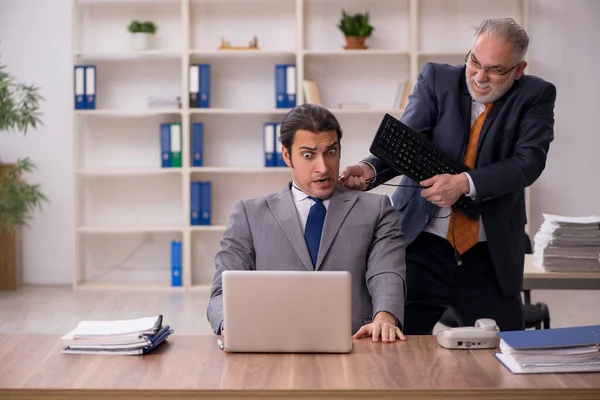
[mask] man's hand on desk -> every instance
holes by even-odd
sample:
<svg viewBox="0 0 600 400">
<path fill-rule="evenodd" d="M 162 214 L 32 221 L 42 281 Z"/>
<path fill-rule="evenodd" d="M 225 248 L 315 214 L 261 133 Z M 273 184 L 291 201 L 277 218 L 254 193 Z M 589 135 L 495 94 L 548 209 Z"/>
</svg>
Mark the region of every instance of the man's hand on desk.
<svg viewBox="0 0 600 400">
<path fill-rule="evenodd" d="M 372 323 L 363 326 L 358 330 L 354 336 L 355 339 L 359 339 L 368 336 L 372 337 L 373 342 L 379 342 L 380 337 L 383 343 L 394 343 L 397 337 L 404 342 L 406 339 L 401 330 L 396 326 L 396 319 L 392 314 L 382 311 L 377 313 Z"/>
<path fill-rule="evenodd" d="M 462 194 L 467 194 L 470 190 L 469 181 L 465 174 L 459 174 L 455 175 L 447 174 L 441 174 L 420 182 L 420 185 L 427 188 L 421 191 L 421 196 L 425 198 L 428 201 L 440 207 L 448 207 L 455 203 Z"/>
</svg>

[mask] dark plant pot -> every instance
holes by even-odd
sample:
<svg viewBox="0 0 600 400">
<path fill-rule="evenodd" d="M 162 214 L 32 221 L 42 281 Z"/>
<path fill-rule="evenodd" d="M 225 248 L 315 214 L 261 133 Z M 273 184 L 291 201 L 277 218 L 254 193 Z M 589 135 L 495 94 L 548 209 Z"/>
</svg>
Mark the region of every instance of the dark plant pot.
<svg viewBox="0 0 600 400">
<path fill-rule="evenodd" d="M 367 49 L 368 47 L 364 45 L 364 40 L 365 42 L 366 37 L 346 36 L 346 45 L 343 47 L 346 49 Z"/>
</svg>

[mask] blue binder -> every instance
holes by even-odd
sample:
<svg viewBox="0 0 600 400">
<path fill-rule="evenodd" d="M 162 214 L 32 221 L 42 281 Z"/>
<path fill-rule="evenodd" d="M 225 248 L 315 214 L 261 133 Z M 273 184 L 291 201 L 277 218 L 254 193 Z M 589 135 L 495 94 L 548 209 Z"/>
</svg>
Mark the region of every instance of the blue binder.
<svg viewBox="0 0 600 400">
<path fill-rule="evenodd" d="M 274 123 L 275 129 L 275 158 L 274 165 L 278 167 L 285 167 L 287 166 L 283 158 L 282 151 L 282 145 L 279 139 L 280 139 L 280 132 L 281 124 L 277 123 L 275 125 Z"/>
<path fill-rule="evenodd" d="M 96 66 L 85 66 L 85 97 L 86 95 L 85 105 L 86 109 L 96 109 Z"/>
<path fill-rule="evenodd" d="M 276 64 L 275 69 L 275 102 L 276 108 L 287 108 L 288 106 L 286 87 L 287 82 L 286 79 L 286 75 L 287 65 L 283 64 Z"/>
<path fill-rule="evenodd" d="M 192 130 L 192 141 L 191 145 L 192 149 L 192 166 L 196 166 L 198 167 L 203 165 L 203 136 L 204 126 L 202 122 L 193 123 Z"/>
<path fill-rule="evenodd" d="M 193 181 L 190 184 L 190 225 L 201 225 L 201 215 L 202 209 L 201 205 L 202 195 L 202 189 L 201 182 Z"/>
<path fill-rule="evenodd" d="M 199 64 L 199 80 L 200 84 L 199 93 L 199 108 L 210 108 L 210 64 Z"/>
<path fill-rule="evenodd" d="M 166 168 L 171 167 L 170 144 L 170 123 L 160 123 L 160 140 L 161 162 L 161 167 Z"/>
<path fill-rule="evenodd" d="M 286 99 L 288 108 L 292 108 L 296 107 L 296 67 L 294 64 L 286 65 Z"/>
<path fill-rule="evenodd" d="M 275 128 L 273 123 L 264 123 L 263 130 L 263 137 L 264 163 L 265 167 L 271 167 L 275 166 L 275 144 L 274 140 L 275 134 Z"/>
<path fill-rule="evenodd" d="M 201 184 L 201 200 L 200 202 L 201 206 L 200 225 L 211 225 L 211 181 L 202 181 Z"/>
<path fill-rule="evenodd" d="M 74 101 L 75 109 L 85 109 L 86 107 L 85 103 L 86 99 L 85 94 L 85 66 L 78 65 L 74 67 Z"/>
<path fill-rule="evenodd" d="M 182 286 L 182 250 L 180 241 L 173 240 L 171 244 L 171 258 L 172 264 L 171 273 L 171 282 L 172 286 Z"/>
<path fill-rule="evenodd" d="M 499 332 L 499 337 L 508 345 L 512 348 L 520 350 L 531 349 L 538 349 L 559 348 L 594 345 L 600 345 L 600 325 L 590 325 L 586 326 L 533 330 Z"/>
</svg>

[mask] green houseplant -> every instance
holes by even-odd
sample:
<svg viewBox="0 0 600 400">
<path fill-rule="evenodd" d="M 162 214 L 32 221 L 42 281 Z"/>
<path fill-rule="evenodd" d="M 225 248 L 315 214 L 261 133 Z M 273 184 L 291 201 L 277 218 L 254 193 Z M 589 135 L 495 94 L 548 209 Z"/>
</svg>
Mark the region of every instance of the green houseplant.
<svg viewBox="0 0 600 400">
<path fill-rule="evenodd" d="M 134 50 L 145 50 L 149 48 L 150 42 L 151 37 L 155 34 L 157 30 L 157 26 L 154 22 L 150 21 L 141 21 L 135 20 L 130 23 L 128 27 L 128 31 L 132 34 L 132 42 Z"/>
<path fill-rule="evenodd" d="M 343 33 L 346 39 L 346 44 L 345 49 L 366 49 L 367 47 L 364 43 L 366 38 L 368 38 L 373 33 L 374 27 L 369 24 L 369 14 L 367 10 L 365 13 L 359 13 L 352 15 L 346 13 L 345 10 L 342 10 L 342 17 L 339 24 L 337 26 Z"/>
<path fill-rule="evenodd" d="M 36 167 L 29 158 L 23 158 L 12 164 L 3 164 L 0 158 L 0 233 L 7 232 L 13 235 L 19 226 L 25 225 L 35 209 L 40 208 L 43 201 L 47 201 L 39 186 L 30 184 L 22 179 L 22 174 L 34 171 Z M 42 125 L 39 112 L 39 105 L 42 98 L 37 87 L 16 82 L 15 78 L 7 72 L 6 67 L 0 63 L 0 132 L 18 132 L 26 135 L 29 129 L 35 129 L 38 125 Z"/>
</svg>

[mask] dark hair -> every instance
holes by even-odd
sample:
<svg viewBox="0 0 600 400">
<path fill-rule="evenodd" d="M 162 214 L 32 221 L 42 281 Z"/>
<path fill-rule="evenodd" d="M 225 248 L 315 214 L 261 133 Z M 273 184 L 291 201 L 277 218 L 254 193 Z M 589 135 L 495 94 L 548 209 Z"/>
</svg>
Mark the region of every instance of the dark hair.
<svg viewBox="0 0 600 400">
<path fill-rule="evenodd" d="M 288 151 L 291 155 L 291 148 L 294 141 L 297 130 L 303 130 L 315 133 L 320 133 L 330 131 L 336 131 L 339 145 L 341 149 L 341 140 L 343 133 L 336 117 L 330 111 L 323 107 L 309 103 L 305 103 L 294 108 L 285 116 L 281 124 L 280 131 L 280 142 Z"/>
</svg>

